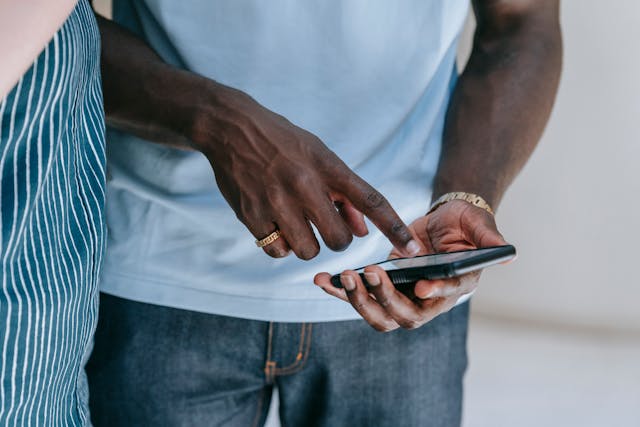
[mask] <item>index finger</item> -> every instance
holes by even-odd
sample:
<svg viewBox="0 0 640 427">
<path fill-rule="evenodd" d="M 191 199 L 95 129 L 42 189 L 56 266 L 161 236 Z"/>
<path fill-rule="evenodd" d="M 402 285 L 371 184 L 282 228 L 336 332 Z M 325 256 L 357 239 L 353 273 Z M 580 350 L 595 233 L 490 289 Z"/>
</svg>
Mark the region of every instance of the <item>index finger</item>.
<svg viewBox="0 0 640 427">
<path fill-rule="evenodd" d="M 341 190 L 349 199 L 356 208 L 371 220 L 374 224 L 390 241 L 398 250 L 407 256 L 414 256 L 418 254 L 420 250 L 420 246 L 414 239 L 409 229 L 383 195 L 355 174 L 353 174 L 348 185 L 346 185 Z"/>
</svg>

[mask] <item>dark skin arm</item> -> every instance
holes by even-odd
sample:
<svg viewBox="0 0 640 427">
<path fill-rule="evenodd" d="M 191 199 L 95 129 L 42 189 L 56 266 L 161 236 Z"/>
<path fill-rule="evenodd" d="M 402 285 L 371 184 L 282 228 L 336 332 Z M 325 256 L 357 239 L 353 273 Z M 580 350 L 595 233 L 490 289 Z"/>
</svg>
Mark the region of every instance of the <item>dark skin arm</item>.
<svg viewBox="0 0 640 427">
<path fill-rule="evenodd" d="M 505 191 L 527 160 L 538 142 L 550 115 L 559 83 L 562 59 L 562 45 L 559 21 L 559 0 L 473 0 L 477 24 L 472 53 L 453 95 L 448 112 L 444 135 L 442 155 L 434 184 L 433 200 L 444 193 L 459 190 L 478 194 L 485 198 L 491 206 L 497 207 Z"/>
<path fill-rule="evenodd" d="M 550 114 L 558 86 L 561 68 L 562 44 L 559 22 L 559 0 L 473 0 L 477 24 L 472 54 L 452 96 L 446 120 L 441 158 L 434 183 L 433 200 L 446 192 L 463 191 L 482 195 L 495 210 L 509 185 L 526 162 L 538 142 Z M 477 285 L 479 273 L 448 280 L 420 281 L 416 284 L 413 295 L 404 295 L 394 289 L 385 272 L 375 265 L 365 268 L 365 276 L 372 288 L 368 293 L 359 276 L 352 271 L 345 271 L 341 277 L 345 290 L 331 287 L 328 272 L 317 275 L 314 281 L 327 292 L 350 303 L 376 330 L 387 331 L 401 327 L 410 329 L 418 327 L 452 308 L 460 297 L 473 291 Z M 414 221 L 410 227 L 422 247 L 420 254 L 453 251 L 505 244 L 492 215 L 484 210 L 462 201 L 451 201 L 439 207 L 433 212 Z M 392 257 L 401 255 L 392 251 Z"/>
<path fill-rule="evenodd" d="M 299 258 L 310 259 L 318 254 L 319 246 L 310 224 L 315 224 L 325 243 L 331 250 L 344 250 L 354 237 L 368 234 L 363 216 L 368 217 L 404 255 L 415 255 L 420 248 L 409 230 L 383 196 L 354 173 L 315 136 L 259 104 L 247 94 L 198 75 L 167 64 L 145 43 L 118 25 L 99 17 L 98 21 L 103 41 L 102 65 L 106 118 L 110 125 L 157 143 L 201 151 L 210 162 L 219 188 L 238 217 L 256 238 L 263 238 L 278 228 L 283 236 L 263 249 L 272 257 L 286 256 L 292 250 Z"/>
</svg>

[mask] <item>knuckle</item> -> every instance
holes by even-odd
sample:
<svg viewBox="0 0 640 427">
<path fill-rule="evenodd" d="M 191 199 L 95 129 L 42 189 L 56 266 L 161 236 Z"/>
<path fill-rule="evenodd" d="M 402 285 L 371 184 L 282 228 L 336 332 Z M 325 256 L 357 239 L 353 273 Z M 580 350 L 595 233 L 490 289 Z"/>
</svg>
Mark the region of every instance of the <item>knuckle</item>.
<svg viewBox="0 0 640 427">
<path fill-rule="evenodd" d="M 385 308 L 389 307 L 391 304 L 391 302 L 389 298 L 383 296 L 378 298 L 377 299 L 378 304 L 384 308 Z"/>
<path fill-rule="evenodd" d="M 279 188 L 276 187 L 266 192 L 266 198 L 270 206 L 277 207 L 285 206 L 287 202 L 287 198 L 284 192 Z"/>
<path fill-rule="evenodd" d="M 373 210 L 378 209 L 386 204 L 386 200 L 382 194 L 377 191 L 372 189 L 366 194 L 364 202 L 366 209 Z"/>
<path fill-rule="evenodd" d="M 292 188 L 298 193 L 304 193 L 308 192 L 311 188 L 315 188 L 317 181 L 313 175 L 308 171 L 304 170 L 297 170 L 292 172 L 288 179 L 290 180 Z"/>
<path fill-rule="evenodd" d="M 354 309 L 360 313 L 362 313 L 367 310 L 367 306 L 370 304 L 368 296 L 364 296 L 358 292 L 356 292 L 357 288 L 347 293 L 349 297 L 350 302 Z"/>
<path fill-rule="evenodd" d="M 352 304 L 355 310 L 359 312 L 363 309 L 364 309 L 365 305 L 364 302 L 360 301 L 353 301 Z"/>
<path fill-rule="evenodd" d="M 322 157 L 319 158 L 317 163 L 320 172 L 331 181 L 336 180 L 343 180 L 352 173 L 350 170 L 334 153 L 327 150 Z"/>
<path fill-rule="evenodd" d="M 248 226 L 252 224 L 259 224 L 264 216 L 265 206 L 264 199 L 259 197 L 243 197 L 233 202 L 232 207 L 236 217 L 239 221 Z"/>
<path fill-rule="evenodd" d="M 396 236 L 402 237 L 404 239 L 408 239 L 412 238 L 405 224 L 399 219 L 392 221 L 392 223 L 390 229 L 392 234 Z"/>
</svg>

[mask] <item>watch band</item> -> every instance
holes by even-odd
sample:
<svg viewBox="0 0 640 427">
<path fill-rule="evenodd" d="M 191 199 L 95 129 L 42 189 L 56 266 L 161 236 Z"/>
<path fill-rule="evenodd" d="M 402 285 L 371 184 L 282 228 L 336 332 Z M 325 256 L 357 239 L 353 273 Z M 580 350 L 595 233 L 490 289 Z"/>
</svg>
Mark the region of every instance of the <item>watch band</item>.
<svg viewBox="0 0 640 427">
<path fill-rule="evenodd" d="M 494 215 L 494 212 L 490 205 L 480 196 L 476 194 L 464 192 L 450 192 L 442 195 L 437 200 L 433 202 L 427 214 L 431 213 L 434 211 L 440 206 L 450 201 L 455 200 L 461 200 L 465 201 Z"/>
</svg>

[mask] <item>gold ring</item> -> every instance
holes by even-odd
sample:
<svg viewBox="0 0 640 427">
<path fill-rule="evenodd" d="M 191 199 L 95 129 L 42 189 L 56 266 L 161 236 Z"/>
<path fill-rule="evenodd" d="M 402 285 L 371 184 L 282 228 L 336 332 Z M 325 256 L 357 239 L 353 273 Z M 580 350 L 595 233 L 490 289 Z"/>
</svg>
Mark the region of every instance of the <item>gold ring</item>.
<svg viewBox="0 0 640 427">
<path fill-rule="evenodd" d="M 260 248 L 261 248 L 270 244 L 277 240 L 281 235 L 281 234 L 280 230 L 276 230 L 267 236 L 262 239 L 255 240 L 256 245 Z"/>
</svg>

